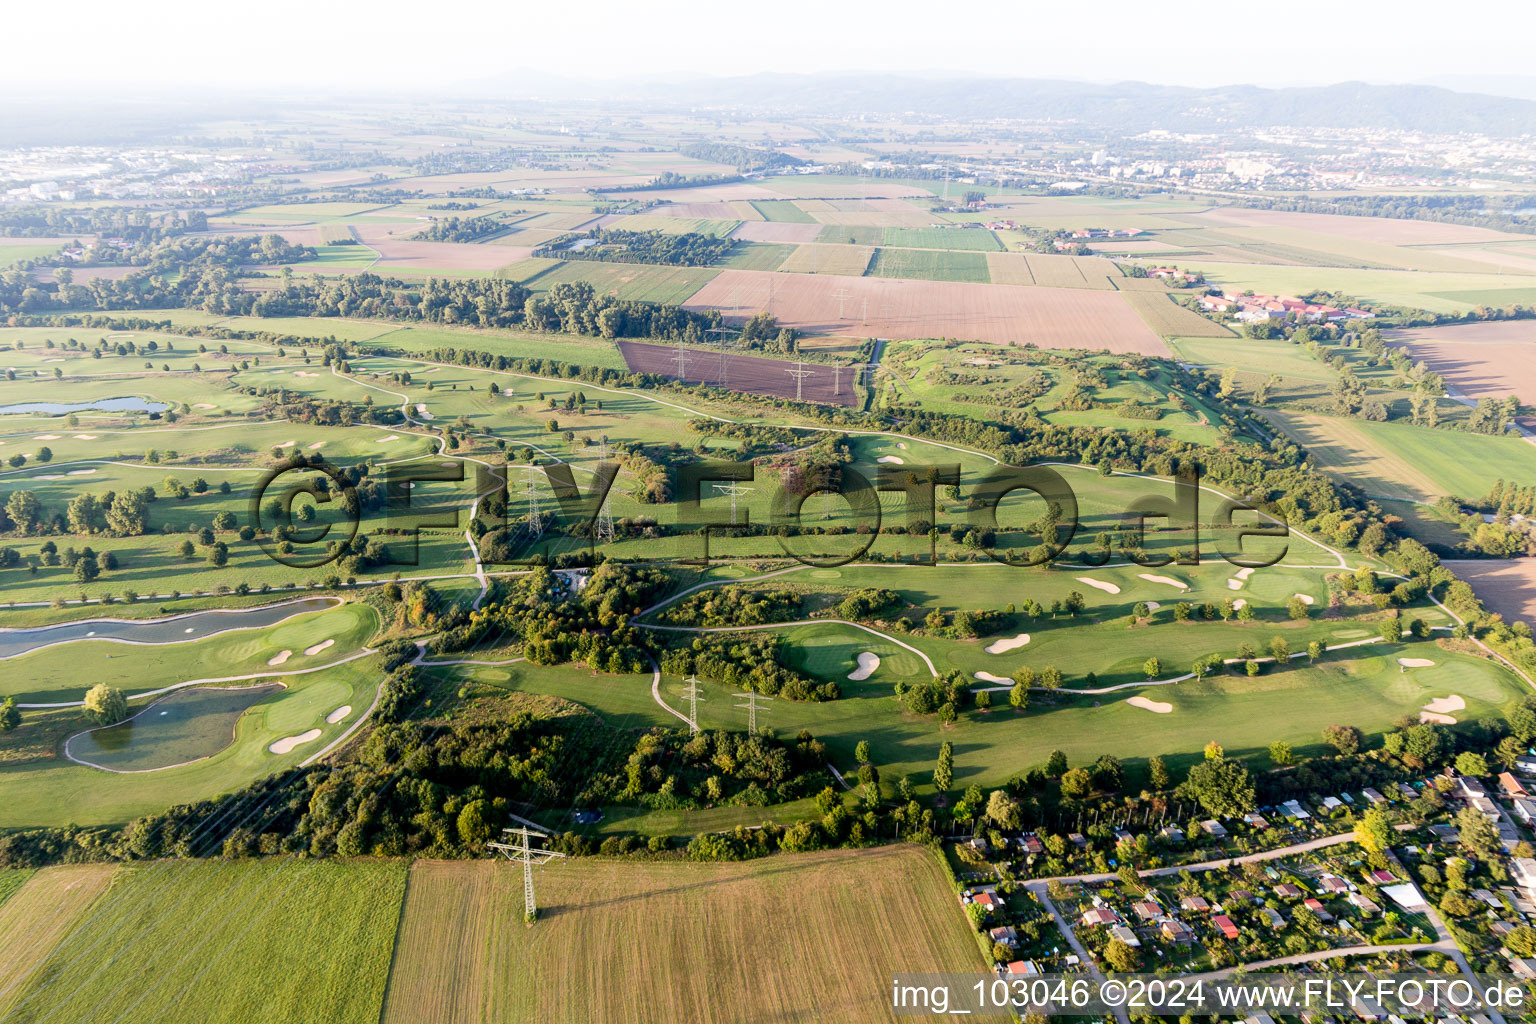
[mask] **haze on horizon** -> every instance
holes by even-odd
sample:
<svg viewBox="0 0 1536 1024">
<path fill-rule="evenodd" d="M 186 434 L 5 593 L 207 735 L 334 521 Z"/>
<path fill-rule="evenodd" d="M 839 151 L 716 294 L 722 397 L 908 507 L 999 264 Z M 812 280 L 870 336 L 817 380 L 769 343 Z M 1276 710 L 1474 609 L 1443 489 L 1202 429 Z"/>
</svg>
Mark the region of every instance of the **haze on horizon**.
<svg viewBox="0 0 1536 1024">
<path fill-rule="evenodd" d="M 462 0 L 427 7 L 390 0 L 359 8 L 279 0 L 212 23 L 205 5 L 188 0 L 156 0 L 141 6 L 85 0 L 64 18 L 46 5 L 21 5 L 8 15 L 10 38 L 62 44 L 15 47 L 0 70 L 13 104 L 107 87 L 123 92 L 258 93 L 324 89 L 343 94 L 387 92 L 426 96 L 486 92 L 498 78 L 526 85 L 545 75 L 575 79 L 875 71 L 1111 82 L 1137 80 L 1166 85 L 1319 85 L 1354 80 L 1384 83 L 1440 81 L 1465 90 L 1489 78 L 1527 74 L 1524 48 L 1536 25 L 1535 7 L 1481 0 L 1459 5 L 1453 13 L 1424 1 L 1344 3 L 1304 0 L 1281 5 L 1237 4 L 1181 9 L 1131 0 L 1103 0 L 1090 6 L 981 0 L 950 11 L 906 0 L 883 3 L 874 19 L 869 7 L 790 0 L 763 9 L 687 0 L 652 9 L 610 0 L 583 0 L 573 5 L 501 4 Z"/>
</svg>

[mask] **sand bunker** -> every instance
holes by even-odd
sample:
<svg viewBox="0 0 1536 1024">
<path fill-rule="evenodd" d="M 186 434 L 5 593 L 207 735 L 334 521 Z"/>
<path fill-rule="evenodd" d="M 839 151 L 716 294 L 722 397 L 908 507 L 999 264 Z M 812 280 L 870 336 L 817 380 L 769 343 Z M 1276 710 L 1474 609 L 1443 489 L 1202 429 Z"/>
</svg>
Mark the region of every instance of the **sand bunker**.
<svg viewBox="0 0 1536 1024">
<path fill-rule="evenodd" d="M 898 449 L 903 450 L 907 450 L 907 444 L 903 442 L 898 442 L 897 445 Z"/>
<path fill-rule="evenodd" d="M 1238 599 L 1233 602 L 1234 609 L 1240 610 L 1248 605 L 1245 599 Z"/>
<path fill-rule="evenodd" d="M 1309 606 L 1313 605 L 1315 603 L 1315 599 L 1310 595 L 1299 593 L 1297 593 L 1292 596 Z"/>
<path fill-rule="evenodd" d="M 378 439 L 378 443 L 386 443 L 399 440 L 399 435 L 392 435 Z"/>
<path fill-rule="evenodd" d="M 97 435 L 89 434 L 81 434 L 72 435 L 75 439 L 92 440 L 97 439 Z"/>
<path fill-rule="evenodd" d="M 315 728 L 295 736 L 286 737 L 278 740 L 268 746 L 269 751 L 274 754 L 287 754 L 301 744 L 310 742 L 317 738 L 321 735 L 321 730 Z"/>
<path fill-rule="evenodd" d="M 1255 570 L 1253 567 L 1240 569 L 1227 583 L 1229 589 L 1236 590 L 1241 590 L 1245 583 Z"/>
<path fill-rule="evenodd" d="M 64 358 L 49 358 L 42 361 L 44 363 L 60 363 L 64 362 Z"/>
<path fill-rule="evenodd" d="M 854 681 L 861 681 L 869 678 L 880 667 L 880 658 L 871 652 L 863 652 L 857 655 L 858 669 L 848 674 L 847 679 Z"/>
<path fill-rule="evenodd" d="M 1423 706 L 1424 709 L 1435 713 L 1447 713 L 1464 710 L 1466 706 L 1464 699 L 1458 695 L 1453 694 L 1443 698 L 1435 698 Z"/>
<path fill-rule="evenodd" d="M 1120 594 L 1121 588 L 1114 584 L 1088 577 L 1076 577 L 1077 581 L 1110 594 Z"/>
<path fill-rule="evenodd" d="M 352 712 L 352 705 L 344 705 L 331 712 L 326 718 L 327 724 L 335 724 L 343 720 Z"/>
<path fill-rule="evenodd" d="M 1170 713 L 1174 706 L 1170 703 L 1151 700 L 1142 696 L 1134 696 L 1124 701 L 1129 705 L 1160 714 Z"/>
<path fill-rule="evenodd" d="M 1232 590 L 1241 590 L 1243 586 L 1243 581 L 1236 579 L 1227 579 L 1227 587 Z"/>
<path fill-rule="evenodd" d="M 305 649 L 303 653 L 307 656 L 312 656 L 321 652 L 335 644 L 335 639 L 328 639 L 324 641 L 311 646 Z"/>
<path fill-rule="evenodd" d="M 431 420 L 435 418 L 427 409 L 424 403 L 416 403 L 416 412 L 419 417 L 425 420 Z"/>
<path fill-rule="evenodd" d="M 268 666 L 276 666 L 284 664 L 291 656 L 293 651 L 286 649 L 267 661 Z"/>
<path fill-rule="evenodd" d="M 311 450 L 317 449 L 322 447 L 325 441 L 319 441 L 306 446 Z"/>
<path fill-rule="evenodd" d="M 34 440 L 44 441 L 60 439 L 60 435 L 52 434 L 44 434 L 42 435 L 35 435 Z"/>
<path fill-rule="evenodd" d="M 295 376 L 312 378 L 321 376 L 317 373 L 307 372 L 303 371 L 295 371 Z"/>
<path fill-rule="evenodd" d="M 1433 660 L 1418 658 L 1399 658 L 1397 660 L 1399 665 L 1405 668 L 1413 668 L 1432 667 L 1436 664 Z M 1457 708 L 1448 710 L 1460 710 L 1465 704 L 1459 702 Z M 1431 710 L 1442 710 L 1440 709 L 1431 708 Z M 1455 699 L 1460 702 L 1460 698 Z"/>
<path fill-rule="evenodd" d="M 213 409 L 217 407 L 214 403 L 195 403 L 192 408 L 199 409 Z"/>
<path fill-rule="evenodd" d="M 98 471 L 93 468 L 83 469 L 70 471 L 67 475 L 72 476 L 89 475 L 94 474 Z"/>
<path fill-rule="evenodd" d="M 877 462 L 883 464 L 896 464 L 901 465 L 905 463 L 903 458 L 896 456 L 887 455 L 878 457 Z"/>
<path fill-rule="evenodd" d="M 1021 633 L 1011 638 L 997 640 L 984 649 L 990 654 L 1002 654 L 1026 645 L 1030 642 L 1030 635 L 1026 633 Z"/>
<path fill-rule="evenodd" d="M 296 442 L 292 440 L 288 440 L 276 443 L 268 447 L 276 449 L 279 448 L 285 448 L 293 446 Z"/>
<path fill-rule="evenodd" d="M 1151 582 L 1171 586 L 1184 591 L 1188 591 L 1189 585 L 1172 577 L 1143 573 L 1138 574 L 1139 578 Z"/>
<path fill-rule="evenodd" d="M 985 671 L 979 671 L 973 674 L 976 679 L 993 684 L 1014 685 L 1014 680 L 1010 677 L 1001 677 Z"/>
<path fill-rule="evenodd" d="M 1237 579 L 1245 581 L 1254 573 L 1255 568 L 1251 567 L 1247 567 L 1239 570 L 1235 575 Z"/>
</svg>

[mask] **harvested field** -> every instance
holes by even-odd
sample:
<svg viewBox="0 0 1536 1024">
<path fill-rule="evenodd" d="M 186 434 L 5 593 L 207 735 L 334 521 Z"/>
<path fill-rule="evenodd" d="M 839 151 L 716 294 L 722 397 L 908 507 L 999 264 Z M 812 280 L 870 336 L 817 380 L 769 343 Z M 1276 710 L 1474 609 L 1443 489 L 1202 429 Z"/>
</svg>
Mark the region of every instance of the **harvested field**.
<svg viewBox="0 0 1536 1024">
<path fill-rule="evenodd" d="M 654 207 L 646 211 L 647 215 L 681 218 L 716 220 L 758 220 L 762 218 L 749 203 L 741 204 L 722 201 L 718 202 L 697 202 L 668 204 Z M 751 216 L 743 217 L 740 209 L 743 205 L 750 212 Z"/>
<path fill-rule="evenodd" d="M 1025 256 L 1036 284 L 1050 287 L 1109 289 L 1115 286 L 1108 281 L 1112 273 L 1118 279 L 1119 273 L 1110 261 L 1094 257 L 1080 257 L 1029 253 Z"/>
<path fill-rule="evenodd" d="M 116 869 L 115 863 L 44 868 L 30 877 L 23 886 L 0 907 L 0 1015 L 13 1009 L 36 971 L 56 945 L 88 911 L 98 895 L 105 891 Z"/>
<path fill-rule="evenodd" d="M 691 218 L 654 215 L 647 213 L 622 217 L 612 225 L 615 229 L 640 232 L 657 231 L 672 234 L 694 233 L 726 237 L 741 226 L 741 222 L 733 218 L 727 219 Z"/>
<path fill-rule="evenodd" d="M 1514 393 L 1524 402 L 1536 401 L 1536 321 L 1515 320 L 1385 332 L 1386 340 L 1401 347 L 1416 361 L 1422 360 L 1442 376 L 1454 392 L 1473 398 L 1503 398 Z"/>
<path fill-rule="evenodd" d="M 1536 624 L 1536 557 L 1505 560 L 1448 560 L 1442 563 L 1459 577 L 1472 585 L 1477 595 L 1490 609 L 1503 615 L 1506 621 Z"/>
<path fill-rule="evenodd" d="M 1483 228 L 1430 221 L 1259 210 L 1234 207 L 1225 207 L 1192 215 L 1191 219 L 1198 222 L 1254 228 L 1298 229 L 1349 239 L 1388 245 L 1433 245 L 1522 239 L 1526 237 Z"/>
<path fill-rule="evenodd" d="M 1160 279 L 1150 277 L 1142 278 L 1123 276 L 1115 279 L 1113 283 L 1118 290 L 1162 293 L 1166 293 L 1170 290 Z"/>
<path fill-rule="evenodd" d="M 828 175 L 787 176 L 764 179 L 763 185 L 776 193 L 771 198 L 859 199 L 920 197 L 931 198 L 933 193 L 929 190 L 887 179 L 838 179 Z"/>
<path fill-rule="evenodd" d="M 991 282 L 997 284 L 1031 286 L 1036 283 L 1027 258 L 1024 254 L 986 253 Z"/>
<path fill-rule="evenodd" d="M 977 252 L 941 252 L 932 250 L 879 248 L 867 273 L 874 276 L 923 280 L 935 280 L 990 283 L 986 254 Z"/>
<path fill-rule="evenodd" d="M 745 241 L 800 244 L 814 241 L 822 229 L 816 223 L 786 222 L 745 222 L 731 235 L 735 239 Z"/>
<path fill-rule="evenodd" d="M 802 244 L 777 268 L 783 272 L 810 274 L 829 274 L 849 276 L 861 276 L 865 274 L 875 250 L 867 246 L 820 244 Z"/>
<path fill-rule="evenodd" d="M 540 870 L 546 907 L 534 929 L 521 924 L 522 896 L 519 874 L 495 863 L 417 861 L 412 867 L 382 1024 L 429 1020 L 450 1024 L 596 1019 L 616 1024 L 663 1020 L 706 1024 L 826 1020 L 849 1024 L 890 1020 L 889 979 L 894 971 L 980 971 L 983 966 L 968 926 L 931 853 L 914 847 L 887 847 L 854 853 L 829 852 L 731 864 L 662 862 L 640 865 L 586 859 Z M 765 920 L 776 922 L 772 953 L 744 956 L 741 951 L 759 948 Z M 689 952 L 687 970 L 671 963 L 681 949 Z"/>
<path fill-rule="evenodd" d="M 796 379 L 789 374 L 795 365 L 788 361 L 741 354 L 727 354 L 723 361 L 717 352 L 686 349 L 681 378 L 687 382 L 717 385 L 739 391 L 790 399 L 796 396 Z M 807 363 L 800 393 L 804 401 L 853 407 L 862 403 L 862 395 L 854 386 L 855 372 L 850 366 L 837 369 L 827 364 Z M 617 345 L 629 371 L 655 374 L 679 380 L 678 348 L 620 340 Z"/>
<path fill-rule="evenodd" d="M 782 323 L 806 332 L 884 337 L 893 339 L 946 337 L 995 343 L 1033 343 L 1044 348 L 1108 349 L 1113 352 L 1165 356 L 1169 350 L 1125 302 L 1120 292 L 939 282 L 918 282 L 869 277 L 857 278 L 827 275 L 775 275 L 726 269 L 690 299 L 688 308 L 719 308 L 733 303 L 739 310 L 768 311 Z M 868 299 L 869 319 L 863 320 L 864 301 Z M 836 294 L 842 290 L 848 295 L 841 301 Z"/>
<path fill-rule="evenodd" d="M 1165 337 L 1213 337 L 1230 338 L 1235 336 L 1225 327 L 1177 303 L 1166 292 L 1140 291 L 1131 291 L 1124 294 L 1124 299 L 1147 323 L 1154 331 Z"/>
</svg>

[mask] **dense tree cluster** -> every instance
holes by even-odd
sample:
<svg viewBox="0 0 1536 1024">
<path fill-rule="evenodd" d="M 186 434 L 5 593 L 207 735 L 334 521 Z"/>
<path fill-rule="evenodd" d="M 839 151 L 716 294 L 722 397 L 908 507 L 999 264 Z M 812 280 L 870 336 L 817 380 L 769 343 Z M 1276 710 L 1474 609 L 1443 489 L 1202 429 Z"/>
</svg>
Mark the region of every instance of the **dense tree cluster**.
<svg viewBox="0 0 1536 1024">
<path fill-rule="evenodd" d="M 695 676 L 736 688 L 744 688 L 766 696 L 792 700 L 817 702 L 835 700 L 842 696 L 837 682 L 821 683 L 785 665 L 782 638 L 762 632 L 752 632 L 724 636 L 700 636 L 685 644 L 668 649 L 662 654 L 661 665 L 663 671 L 676 676 Z"/>
<path fill-rule="evenodd" d="M 693 232 L 677 233 L 599 228 L 584 235 L 563 237 L 558 244 L 535 250 L 535 256 L 548 256 L 565 260 L 633 263 L 698 267 L 711 266 L 725 256 L 735 244 L 729 239 Z M 583 239 L 595 244 L 577 245 Z"/>
<path fill-rule="evenodd" d="M 508 226 L 495 215 L 486 215 L 471 217 L 452 216 L 434 219 L 429 226 L 409 237 L 413 240 L 444 242 L 469 243 L 488 238 L 506 230 Z"/>
</svg>

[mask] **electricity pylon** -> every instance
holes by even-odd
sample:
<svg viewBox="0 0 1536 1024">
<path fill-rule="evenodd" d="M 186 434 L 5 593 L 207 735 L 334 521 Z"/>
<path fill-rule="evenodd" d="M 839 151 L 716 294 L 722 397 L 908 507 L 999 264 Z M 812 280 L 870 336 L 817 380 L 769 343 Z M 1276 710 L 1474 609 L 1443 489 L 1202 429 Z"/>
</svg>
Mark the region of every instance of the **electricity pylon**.
<svg viewBox="0 0 1536 1024">
<path fill-rule="evenodd" d="M 532 839 L 536 836 L 542 839 L 543 835 L 521 826 L 517 828 L 503 828 L 503 833 L 518 837 L 520 841 L 514 844 L 505 842 L 487 842 L 487 848 L 500 852 L 508 861 L 522 861 L 524 868 L 525 896 L 525 921 L 531 924 L 536 918 L 537 908 L 533 883 L 532 867 L 536 864 L 542 864 L 557 858 L 566 858 L 566 854 L 551 850 L 532 847 Z"/>
<path fill-rule="evenodd" d="M 761 700 L 765 701 L 772 699 L 749 691 L 744 693 L 734 693 L 733 697 L 744 698 L 747 703 L 734 705 L 736 707 L 748 710 L 749 716 L 749 733 L 756 735 L 757 729 L 757 713 L 759 709 L 757 702 Z M 763 710 L 767 710 L 766 705 Z"/>
<path fill-rule="evenodd" d="M 531 536 L 536 538 L 542 535 L 543 527 L 536 477 L 536 467 L 528 466 L 525 470 L 524 495 L 528 520 L 528 525 Z"/>
<path fill-rule="evenodd" d="M 686 367 L 688 352 L 685 346 L 680 342 L 676 347 L 676 354 L 674 358 L 677 364 L 677 374 L 680 383 L 686 383 Z"/>
<path fill-rule="evenodd" d="M 720 347 L 718 355 L 718 374 L 719 382 L 722 386 L 726 384 L 727 376 L 728 347 L 731 341 L 742 333 L 741 329 L 723 326 L 711 328 L 706 333 L 719 336 Z"/>
<path fill-rule="evenodd" d="M 696 735 L 700 731 L 697 718 L 697 704 L 701 699 L 699 695 L 703 691 L 699 690 L 697 678 L 691 675 L 684 681 L 688 684 L 683 691 L 683 695 L 687 699 L 689 707 L 688 723 L 692 733 Z"/>
<path fill-rule="evenodd" d="M 734 483 L 727 484 L 714 484 L 713 488 L 717 493 L 729 495 L 731 504 L 731 526 L 737 526 L 738 496 L 751 493 L 756 489 L 749 487 L 744 487 Z"/>
<path fill-rule="evenodd" d="M 796 401 L 803 401 L 803 382 L 806 377 L 814 375 L 815 371 L 805 368 L 805 363 L 798 361 L 794 364 L 794 368 L 784 371 L 789 375 L 796 379 Z"/>
<path fill-rule="evenodd" d="M 850 295 L 846 288 L 841 288 L 831 296 L 839 301 L 839 313 L 838 320 L 846 319 L 845 312 L 845 301 Z"/>
</svg>

